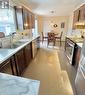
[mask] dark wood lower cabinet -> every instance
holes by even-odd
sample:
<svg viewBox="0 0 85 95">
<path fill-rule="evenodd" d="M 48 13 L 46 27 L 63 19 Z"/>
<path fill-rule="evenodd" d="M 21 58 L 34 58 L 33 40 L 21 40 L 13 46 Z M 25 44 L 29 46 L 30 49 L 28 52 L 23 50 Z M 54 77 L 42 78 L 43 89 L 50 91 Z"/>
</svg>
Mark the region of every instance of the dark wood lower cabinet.
<svg viewBox="0 0 85 95">
<path fill-rule="evenodd" d="M 0 64 L 0 72 L 1 72 L 14 75 L 21 76 L 24 71 L 29 64 L 32 59 L 32 43 L 31 43 L 27 45 L 22 49 L 20 50 L 8 59 L 4 62 Z M 39 43 L 38 42 L 38 44 L 39 44 Z"/>
<path fill-rule="evenodd" d="M 13 56 L 1 64 L 0 65 L 0 72 L 10 74 L 14 75 L 18 75 L 17 72 L 15 65 L 14 57 Z"/>
<path fill-rule="evenodd" d="M 25 60 L 26 62 L 24 54 L 24 49 L 23 49 L 19 51 L 15 54 L 15 59 L 17 66 L 18 72 L 18 76 L 19 74 L 20 76 L 26 67 L 26 65 Z"/>
<path fill-rule="evenodd" d="M 10 59 L 7 60 L 1 64 L 0 65 L 0 72 L 10 74 L 12 74 L 12 71 Z"/>
<path fill-rule="evenodd" d="M 25 63 L 27 67 L 32 59 L 32 46 L 33 45 L 29 44 L 24 48 L 24 51 L 25 57 L 26 63 Z"/>
</svg>

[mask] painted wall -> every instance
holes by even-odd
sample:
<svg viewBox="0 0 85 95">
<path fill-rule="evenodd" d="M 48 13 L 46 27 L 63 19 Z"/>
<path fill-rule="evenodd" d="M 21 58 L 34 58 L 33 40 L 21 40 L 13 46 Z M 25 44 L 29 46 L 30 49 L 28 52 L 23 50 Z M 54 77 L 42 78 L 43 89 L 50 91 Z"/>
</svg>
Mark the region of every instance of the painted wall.
<svg viewBox="0 0 85 95">
<path fill-rule="evenodd" d="M 54 31 L 56 33 L 61 33 L 63 30 L 63 35 L 62 40 L 65 40 L 65 36 L 68 30 L 69 16 L 60 16 L 50 17 L 38 16 L 38 28 L 39 26 L 38 31 L 43 32 L 44 32 L 44 35 L 46 35 L 48 31 L 49 32 Z M 63 28 L 61 28 L 61 23 L 65 22 L 63 23 L 65 23 L 65 27 Z M 53 27 L 54 24 L 57 24 L 57 27 Z"/>
</svg>

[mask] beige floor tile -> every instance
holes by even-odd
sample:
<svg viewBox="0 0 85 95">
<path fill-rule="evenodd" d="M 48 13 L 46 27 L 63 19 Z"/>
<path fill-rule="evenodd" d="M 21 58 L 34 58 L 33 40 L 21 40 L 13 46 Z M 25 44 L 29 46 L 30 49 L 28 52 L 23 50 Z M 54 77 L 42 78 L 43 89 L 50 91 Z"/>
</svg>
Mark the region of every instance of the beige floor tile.
<svg viewBox="0 0 85 95">
<path fill-rule="evenodd" d="M 71 80 L 74 81 L 74 79 L 72 79 L 72 76 L 76 76 L 75 75 L 73 71 L 72 72 L 73 68 L 72 65 L 71 67 L 67 60 L 66 56 L 64 55 L 64 51 L 63 47 L 56 46 L 55 48 L 51 46 L 52 47 L 47 47 L 46 44 L 42 44 L 44 45 L 41 44 L 41 48 L 39 50 L 36 56 L 31 62 L 29 66 L 27 68 L 23 75 L 24 77 L 33 79 L 40 80 L 40 86 L 39 95 L 66 95 L 66 93 L 63 88 L 64 87 L 62 81 L 61 74 L 61 70 L 66 70 L 68 74 L 72 74 L 74 75 L 70 76 L 72 75 L 69 75 L 69 79 L 70 77 L 71 76 Z M 64 65 L 65 63 L 65 67 Z M 68 70 L 69 69 L 71 70 Z"/>
</svg>

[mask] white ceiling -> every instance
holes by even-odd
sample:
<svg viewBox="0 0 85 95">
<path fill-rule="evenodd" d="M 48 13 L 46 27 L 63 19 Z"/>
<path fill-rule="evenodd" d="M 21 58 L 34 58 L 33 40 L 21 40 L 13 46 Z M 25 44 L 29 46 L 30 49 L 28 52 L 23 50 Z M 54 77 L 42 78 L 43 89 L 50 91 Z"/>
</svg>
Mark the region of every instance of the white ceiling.
<svg viewBox="0 0 85 95">
<path fill-rule="evenodd" d="M 85 2 L 85 0 L 16 0 L 14 1 L 18 1 L 22 3 L 31 8 L 34 13 L 41 15 L 50 16 L 48 15 L 59 16 L 66 16 L 70 14 L 70 12 L 71 14 L 73 10 L 80 5 Z M 54 13 L 51 13 L 51 11 L 54 11 Z"/>
</svg>

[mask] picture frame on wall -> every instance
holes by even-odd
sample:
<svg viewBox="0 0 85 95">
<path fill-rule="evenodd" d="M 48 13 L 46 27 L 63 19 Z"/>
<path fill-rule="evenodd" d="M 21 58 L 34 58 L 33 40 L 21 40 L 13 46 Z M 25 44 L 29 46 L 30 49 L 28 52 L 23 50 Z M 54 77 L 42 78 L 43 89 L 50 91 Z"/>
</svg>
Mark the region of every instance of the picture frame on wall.
<svg viewBox="0 0 85 95">
<path fill-rule="evenodd" d="M 59 26 L 56 24 L 53 25 L 54 29 L 55 28 Z"/>
<path fill-rule="evenodd" d="M 65 23 L 63 21 L 61 24 L 61 28 L 65 28 Z"/>
</svg>

